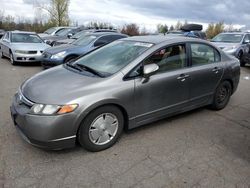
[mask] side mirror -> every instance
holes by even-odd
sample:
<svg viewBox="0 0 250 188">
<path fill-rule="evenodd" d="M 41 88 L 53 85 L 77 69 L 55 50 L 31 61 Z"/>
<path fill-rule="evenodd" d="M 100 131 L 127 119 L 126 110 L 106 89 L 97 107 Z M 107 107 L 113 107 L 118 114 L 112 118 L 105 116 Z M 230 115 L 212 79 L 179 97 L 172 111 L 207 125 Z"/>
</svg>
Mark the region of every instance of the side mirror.
<svg viewBox="0 0 250 188">
<path fill-rule="evenodd" d="M 74 35 L 71 33 L 70 33 L 66 36 L 69 38 L 70 38 Z"/>
<path fill-rule="evenodd" d="M 159 69 L 159 66 L 156 64 L 148 64 L 150 65 L 145 65 L 143 68 L 143 73 L 144 77 L 149 77 Z"/>
<path fill-rule="evenodd" d="M 8 42 L 6 43 L 10 42 L 6 39 L 3 39 L 3 42 Z"/>
<path fill-rule="evenodd" d="M 243 43 L 246 44 L 250 43 L 250 40 L 246 39 L 248 40 L 244 40 Z"/>
</svg>

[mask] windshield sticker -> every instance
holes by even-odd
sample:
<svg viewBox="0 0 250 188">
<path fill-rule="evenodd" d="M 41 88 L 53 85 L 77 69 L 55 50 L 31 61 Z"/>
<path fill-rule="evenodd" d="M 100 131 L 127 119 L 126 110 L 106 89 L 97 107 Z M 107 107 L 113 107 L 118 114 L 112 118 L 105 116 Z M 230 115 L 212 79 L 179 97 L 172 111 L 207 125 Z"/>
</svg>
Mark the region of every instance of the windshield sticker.
<svg viewBox="0 0 250 188">
<path fill-rule="evenodd" d="M 154 45 L 150 43 L 137 42 L 133 45 L 136 46 L 145 47 L 149 48 Z"/>
</svg>

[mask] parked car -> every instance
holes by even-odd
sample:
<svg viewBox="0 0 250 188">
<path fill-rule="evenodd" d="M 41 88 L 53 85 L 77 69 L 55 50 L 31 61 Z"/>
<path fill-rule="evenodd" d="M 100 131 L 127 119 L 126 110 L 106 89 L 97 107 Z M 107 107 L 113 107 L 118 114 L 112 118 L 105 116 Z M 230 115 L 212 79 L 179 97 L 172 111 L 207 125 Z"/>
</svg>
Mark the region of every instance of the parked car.
<svg viewBox="0 0 250 188">
<path fill-rule="evenodd" d="M 54 35 L 63 29 L 69 28 L 73 28 L 71 27 L 66 26 L 64 27 L 53 27 L 48 29 L 42 33 L 37 34 L 41 37 L 45 37 L 49 35 L 53 35 L 52 36 Z"/>
<path fill-rule="evenodd" d="M 2 38 L 5 33 L 5 30 L 1 29 L 0 30 L 0 40 Z"/>
<path fill-rule="evenodd" d="M 99 47 L 107 44 L 116 40 L 127 37 L 127 35 L 116 33 L 105 33 L 99 32 L 101 33 L 95 33 L 83 36 L 83 37 L 78 39 L 72 43 L 64 45 L 52 47 L 44 51 L 43 56 L 42 67 L 46 68 L 58 65 L 69 62 L 74 60 L 80 56 L 85 54 Z"/>
<path fill-rule="evenodd" d="M 14 65 L 19 62 L 36 62 L 41 61 L 42 57 L 42 53 L 43 53 L 45 49 L 49 47 L 37 34 L 33 32 L 17 31 L 8 31 L 10 32 L 6 32 L 2 39 L 0 41 L 0 56 L 1 58 L 6 57 L 10 58 L 11 64 Z"/>
<path fill-rule="evenodd" d="M 240 68 L 239 61 L 235 58 L 226 54 L 210 43 L 203 40 L 184 37 L 148 36 L 139 36 L 117 40 L 82 57 L 72 63 L 68 63 L 42 72 L 25 81 L 15 95 L 11 107 L 11 112 L 14 123 L 25 140 L 36 146 L 52 149 L 60 149 L 75 146 L 77 140 L 86 149 L 92 151 L 99 151 L 112 146 L 120 136 L 124 128 L 131 129 L 167 117 L 207 105 L 216 110 L 223 109 L 229 101 L 231 95 L 236 91 L 240 76 Z"/>
<path fill-rule="evenodd" d="M 184 36 L 188 37 L 204 39 L 205 40 L 207 39 L 206 34 L 206 33 L 201 30 L 203 29 L 202 25 L 196 24 L 189 24 L 182 26 L 180 30 L 167 31 L 169 32 L 166 34 L 175 35 Z"/>
<path fill-rule="evenodd" d="M 221 33 L 214 37 L 211 41 L 215 45 L 222 49 L 225 53 L 232 55 L 236 57 L 240 60 L 241 66 L 245 66 L 246 62 L 243 57 L 248 53 L 249 53 L 250 33 L 246 32 L 247 33 L 241 32 L 231 32 L 227 33 Z"/>
<path fill-rule="evenodd" d="M 54 45 L 52 46 L 57 46 L 59 45 L 72 43 L 74 41 L 84 36 L 85 35 L 93 33 L 106 32 L 113 32 L 117 33 L 117 30 L 103 29 L 87 29 L 89 30 L 84 30 L 75 34 L 71 37 L 67 39 L 59 40 L 58 40 L 52 44 Z"/>
<path fill-rule="evenodd" d="M 41 37 L 45 42 L 51 46 L 53 46 L 56 41 L 70 38 L 72 36 L 76 33 L 81 31 L 81 29 L 79 28 L 66 28 L 64 29 L 63 29 L 59 31 L 54 35 L 50 35 L 42 37 Z"/>
</svg>

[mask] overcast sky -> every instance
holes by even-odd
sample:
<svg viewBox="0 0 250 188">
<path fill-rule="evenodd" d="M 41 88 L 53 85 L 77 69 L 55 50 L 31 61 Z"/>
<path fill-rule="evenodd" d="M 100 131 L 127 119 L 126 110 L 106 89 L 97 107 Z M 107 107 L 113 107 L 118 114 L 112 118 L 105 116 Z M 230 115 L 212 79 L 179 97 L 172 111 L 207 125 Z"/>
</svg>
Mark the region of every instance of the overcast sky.
<svg viewBox="0 0 250 188">
<path fill-rule="evenodd" d="M 157 24 L 160 23 L 170 25 L 174 24 L 179 20 L 183 22 L 186 20 L 193 23 L 204 23 L 206 28 L 207 23 L 223 21 L 227 24 L 232 24 L 238 27 L 246 25 L 250 29 L 250 0 L 194 0 L 71 0 L 69 10 L 71 20 L 78 21 L 79 25 L 90 21 L 100 21 L 113 23 L 119 26 L 125 23 L 136 23 L 147 28 L 147 29 L 151 30 L 155 29 Z M 34 16 L 35 9 L 33 5 L 34 0 L 0 0 L 0 9 L 4 10 L 6 15 L 9 14 L 16 17 L 21 16 L 32 19 Z M 48 0 L 37 0 L 43 2 L 50 1 Z"/>
</svg>

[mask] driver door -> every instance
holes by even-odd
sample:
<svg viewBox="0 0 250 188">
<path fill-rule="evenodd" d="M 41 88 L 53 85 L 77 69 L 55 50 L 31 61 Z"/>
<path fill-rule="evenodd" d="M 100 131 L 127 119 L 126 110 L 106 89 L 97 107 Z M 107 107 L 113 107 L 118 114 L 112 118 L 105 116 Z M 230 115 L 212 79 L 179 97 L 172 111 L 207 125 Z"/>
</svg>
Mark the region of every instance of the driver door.
<svg viewBox="0 0 250 188">
<path fill-rule="evenodd" d="M 177 44 L 175 45 L 169 46 L 158 51 L 143 61 L 143 65 L 154 63 L 159 66 L 159 70 L 147 80 L 146 78 L 141 77 L 135 78 L 135 92 L 136 114 L 137 125 L 143 124 L 150 121 L 161 117 L 167 114 L 182 110 L 187 104 L 189 99 L 189 90 L 190 80 L 187 65 L 187 61 L 186 44 Z"/>
</svg>

